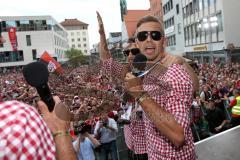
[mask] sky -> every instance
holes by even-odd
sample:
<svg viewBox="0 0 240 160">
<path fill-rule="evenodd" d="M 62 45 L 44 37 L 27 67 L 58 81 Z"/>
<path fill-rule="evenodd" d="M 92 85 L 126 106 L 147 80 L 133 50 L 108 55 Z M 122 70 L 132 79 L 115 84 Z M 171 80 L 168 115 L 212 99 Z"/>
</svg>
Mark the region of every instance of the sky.
<svg viewBox="0 0 240 160">
<path fill-rule="evenodd" d="M 66 19 L 76 18 L 88 24 L 89 24 L 88 33 L 89 31 L 90 48 L 92 48 L 92 45 L 99 42 L 98 25 L 96 15 L 96 11 L 99 11 L 103 19 L 107 36 L 108 38 L 109 32 L 121 32 L 121 27 L 120 4 L 120 0 L 0 0 L 0 16 L 33 16 L 46 15 L 50 15 L 54 18 L 59 22 L 61 22 Z M 150 3 L 149 5 L 149 0 L 127 0 L 127 9 L 149 9 Z"/>
</svg>

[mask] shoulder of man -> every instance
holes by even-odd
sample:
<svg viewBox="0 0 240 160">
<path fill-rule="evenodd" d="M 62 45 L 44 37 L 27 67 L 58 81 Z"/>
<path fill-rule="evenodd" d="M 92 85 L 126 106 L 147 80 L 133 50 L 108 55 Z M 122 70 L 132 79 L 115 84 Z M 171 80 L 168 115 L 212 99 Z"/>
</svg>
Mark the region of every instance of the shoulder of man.
<svg viewBox="0 0 240 160">
<path fill-rule="evenodd" d="M 196 74 L 192 68 L 186 61 L 183 57 L 175 55 L 171 55 L 169 54 L 163 59 L 162 63 L 163 61 L 163 66 L 167 67 L 167 68 L 172 65 L 175 64 L 177 64 L 182 65 L 182 66 L 188 74 L 193 84 L 194 90 L 195 92 L 199 90 L 199 82 L 198 78 Z"/>
</svg>

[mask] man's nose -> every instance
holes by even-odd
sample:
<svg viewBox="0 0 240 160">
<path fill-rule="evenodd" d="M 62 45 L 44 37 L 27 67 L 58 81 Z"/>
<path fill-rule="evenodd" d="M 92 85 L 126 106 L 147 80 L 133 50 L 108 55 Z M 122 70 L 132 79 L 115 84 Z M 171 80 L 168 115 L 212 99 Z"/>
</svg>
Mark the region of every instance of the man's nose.
<svg viewBox="0 0 240 160">
<path fill-rule="evenodd" d="M 148 33 L 147 37 L 147 41 L 152 41 L 152 38 L 150 34 Z"/>
</svg>

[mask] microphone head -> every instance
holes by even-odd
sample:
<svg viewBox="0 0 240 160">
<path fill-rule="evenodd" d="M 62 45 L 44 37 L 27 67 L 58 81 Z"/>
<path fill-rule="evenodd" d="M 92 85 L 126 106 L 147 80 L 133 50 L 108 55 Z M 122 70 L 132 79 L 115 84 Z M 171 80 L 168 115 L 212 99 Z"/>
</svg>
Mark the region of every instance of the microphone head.
<svg viewBox="0 0 240 160">
<path fill-rule="evenodd" d="M 34 87 L 35 87 L 39 86 L 48 82 L 48 79 L 49 75 L 48 70 L 45 64 L 41 62 L 34 62 L 27 64 L 23 69 L 23 73 L 24 77 L 28 84 Z"/>
<path fill-rule="evenodd" d="M 134 66 L 132 67 L 134 67 L 141 71 L 144 70 L 145 70 L 147 59 L 148 58 L 144 55 L 142 54 L 138 54 L 134 57 L 132 65 Z"/>
</svg>

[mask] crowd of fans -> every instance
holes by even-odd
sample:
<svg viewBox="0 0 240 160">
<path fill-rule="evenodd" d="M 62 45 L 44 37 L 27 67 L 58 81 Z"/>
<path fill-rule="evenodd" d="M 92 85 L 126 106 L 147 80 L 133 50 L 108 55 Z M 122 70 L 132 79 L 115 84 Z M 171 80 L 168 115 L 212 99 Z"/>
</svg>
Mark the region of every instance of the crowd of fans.
<svg viewBox="0 0 240 160">
<path fill-rule="evenodd" d="M 104 113 L 110 118 L 117 120 L 117 111 L 121 110 L 121 97 L 122 91 L 120 86 L 117 82 L 101 72 L 99 64 L 94 67 L 86 65 L 76 68 L 64 68 L 64 73 L 61 75 L 55 74 L 51 74 L 49 80 L 49 85 L 54 94 L 58 95 L 65 105 L 69 106 L 69 110 L 74 113 L 83 113 L 82 120 L 86 121 L 76 122 L 71 125 L 72 135 L 73 139 L 76 139 L 79 132 L 79 127 L 83 124 L 88 125 L 87 132 L 92 133 L 96 124 Z M 231 120 L 230 102 L 234 98 L 236 89 L 240 89 L 240 64 L 231 63 L 231 64 L 222 65 L 216 64 L 204 64 L 198 65 L 198 69 L 196 69 L 199 78 L 200 86 L 199 92 L 195 94 L 192 106 L 191 118 L 192 120 L 192 128 L 195 139 L 197 141 L 230 128 L 237 125 L 232 123 Z M 8 69 L 1 70 L 0 81 L 1 92 L 0 93 L 0 101 L 15 100 L 22 101 L 36 107 L 36 101 L 39 100 L 38 95 L 35 89 L 26 83 L 23 77 L 21 68 Z M 84 137 L 90 137 L 88 135 Z"/>
<path fill-rule="evenodd" d="M 228 64 L 222 65 L 216 63 L 211 65 L 205 64 L 199 65 L 198 74 L 200 84 L 200 88 L 199 93 L 196 94 L 192 106 L 192 117 L 193 129 L 195 137 L 195 141 L 196 141 L 220 132 L 232 127 L 236 125 L 231 122 L 232 117 L 231 114 L 231 109 L 229 105 L 232 99 L 234 99 L 234 91 L 238 92 L 240 88 L 240 65 L 232 63 Z"/>
</svg>

